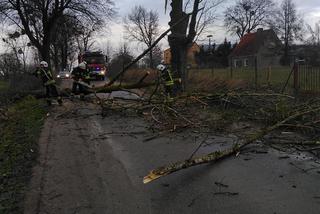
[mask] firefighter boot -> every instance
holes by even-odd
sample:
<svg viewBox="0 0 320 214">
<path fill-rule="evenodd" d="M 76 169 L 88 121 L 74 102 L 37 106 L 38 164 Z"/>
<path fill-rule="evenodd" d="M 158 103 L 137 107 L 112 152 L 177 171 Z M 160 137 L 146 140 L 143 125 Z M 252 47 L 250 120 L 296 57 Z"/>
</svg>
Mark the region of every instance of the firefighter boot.
<svg viewBox="0 0 320 214">
<path fill-rule="evenodd" d="M 46 99 L 47 105 L 50 106 L 52 105 L 52 103 L 51 99 L 47 98 L 49 99 Z"/>
<path fill-rule="evenodd" d="M 80 96 L 80 100 L 82 100 L 83 101 L 85 97 L 83 93 L 81 93 Z"/>
<path fill-rule="evenodd" d="M 63 102 L 61 97 L 59 96 L 57 99 L 59 105 L 62 106 Z"/>
</svg>

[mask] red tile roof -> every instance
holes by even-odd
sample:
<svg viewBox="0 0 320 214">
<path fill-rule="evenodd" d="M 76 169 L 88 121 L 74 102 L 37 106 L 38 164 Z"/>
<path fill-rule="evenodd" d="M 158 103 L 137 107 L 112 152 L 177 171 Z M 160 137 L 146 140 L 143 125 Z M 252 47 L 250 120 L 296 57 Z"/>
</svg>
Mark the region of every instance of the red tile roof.
<svg viewBox="0 0 320 214">
<path fill-rule="evenodd" d="M 268 38 L 273 40 L 278 44 L 280 42 L 273 30 L 262 30 L 255 33 L 249 33 L 243 36 L 240 42 L 232 52 L 230 56 L 234 57 L 241 56 L 248 56 L 257 54 L 261 46 L 263 46 L 265 42 Z"/>
</svg>

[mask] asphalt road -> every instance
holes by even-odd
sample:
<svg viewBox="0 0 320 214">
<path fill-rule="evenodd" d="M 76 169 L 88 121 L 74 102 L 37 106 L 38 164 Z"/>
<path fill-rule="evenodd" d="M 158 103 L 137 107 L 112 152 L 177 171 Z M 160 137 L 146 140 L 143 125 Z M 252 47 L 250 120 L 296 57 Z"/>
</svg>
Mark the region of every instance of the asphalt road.
<svg viewBox="0 0 320 214">
<path fill-rule="evenodd" d="M 175 161 L 187 159 L 198 146 L 205 136 L 190 132 L 178 134 L 170 134 L 147 142 L 143 140 L 155 136 L 148 128 L 148 124 L 140 117 L 110 112 L 105 118 L 101 117 L 99 107 L 75 100 L 74 102 L 66 101 L 63 107 L 55 106 L 47 120 L 40 141 L 40 155 L 39 164 L 35 167 L 29 193 L 26 198 L 25 209 L 25 214 L 45 213 L 50 214 L 77 213 L 81 214 L 150 213 L 160 214 L 191 213 L 244 214 L 320 214 L 320 161 L 306 154 L 289 154 L 281 152 L 259 145 L 252 146 L 238 156 L 227 159 L 215 164 L 209 164 L 187 169 L 168 176 L 146 185 L 142 184 L 142 179 L 152 169 Z M 196 154 L 200 155 L 230 146 L 236 140 L 236 136 L 217 136 L 213 135 L 208 137 L 207 142 Z"/>
</svg>

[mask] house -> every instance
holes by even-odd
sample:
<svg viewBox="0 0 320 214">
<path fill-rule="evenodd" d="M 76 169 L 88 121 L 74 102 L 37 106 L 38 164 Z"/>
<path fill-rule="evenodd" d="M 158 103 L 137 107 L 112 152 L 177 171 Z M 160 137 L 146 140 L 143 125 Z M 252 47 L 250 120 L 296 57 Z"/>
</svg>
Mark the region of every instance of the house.
<svg viewBox="0 0 320 214">
<path fill-rule="evenodd" d="M 192 66 L 192 67 L 196 67 L 197 66 L 196 57 L 195 57 L 197 52 L 198 54 L 200 51 L 200 47 L 195 41 L 192 46 L 189 49 L 187 55 L 187 60 L 188 64 Z M 171 49 L 169 48 L 164 51 L 164 63 L 167 64 L 171 64 Z"/>
<path fill-rule="evenodd" d="M 280 40 L 272 29 L 264 30 L 261 28 L 254 33 L 249 33 L 243 36 L 239 43 L 231 53 L 229 57 L 231 64 L 234 68 L 245 67 L 253 67 L 257 66 L 259 68 L 266 68 L 272 66 L 280 66 L 281 52 L 281 48 L 282 44 Z"/>
</svg>

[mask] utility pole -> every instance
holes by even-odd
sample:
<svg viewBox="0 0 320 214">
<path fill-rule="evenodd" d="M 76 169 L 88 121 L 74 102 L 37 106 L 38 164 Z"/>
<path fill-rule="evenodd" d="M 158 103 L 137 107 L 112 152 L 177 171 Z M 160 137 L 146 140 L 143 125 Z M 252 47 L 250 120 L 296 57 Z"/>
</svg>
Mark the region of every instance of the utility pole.
<svg viewBox="0 0 320 214">
<path fill-rule="evenodd" d="M 212 39 L 213 35 L 208 35 L 207 37 L 209 40 L 209 50 L 208 48 L 209 52 L 209 55 L 213 55 L 211 43 L 211 37 Z M 214 63 L 212 58 L 211 60 L 213 61 L 210 62 L 211 68 L 211 74 L 213 78 L 214 75 Z"/>
</svg>

